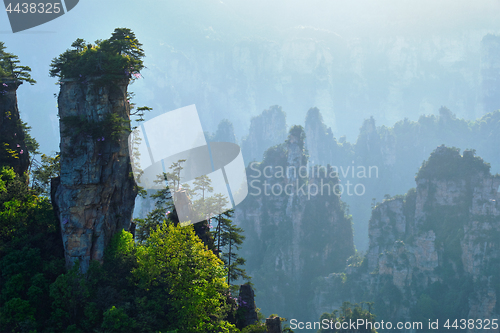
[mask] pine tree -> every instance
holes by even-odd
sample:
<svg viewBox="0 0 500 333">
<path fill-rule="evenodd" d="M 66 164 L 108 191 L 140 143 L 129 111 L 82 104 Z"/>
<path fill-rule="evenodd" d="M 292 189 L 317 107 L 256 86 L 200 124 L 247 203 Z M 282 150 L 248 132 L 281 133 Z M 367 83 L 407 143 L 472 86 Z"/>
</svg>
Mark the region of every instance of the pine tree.
<svg viewBox="0 0 500 333">
<path fill-rule="evenodd" d="M 243 235 L 243 229 L 238 227 L 232 222 L 231 218 L 235 211 L 231 209 L 216 215 L 213 219 L 216 223 L 216 229 L 214 232 L 214 237 L 216 240 L 216 255 L 223 260 L 227 271 L 228 285 L 232 281 L 239 279 L 239 278 L 248 279 L 245 270 L 240 267 L 245 265 L 245 259 L 238 256 L 237 250 L 239 250 L 245 238 Z M 218 202 L 219 207 L 223 207 L 225 204 L 223 196 L 220 196 Z"/>
<path fill-rule="evenodd" d="M 112 34 L 112 36 L 109 40 L 111 46 L 117 53 L 121 55 L 123 54 L 131 57 L 137 59 L 139 59 L 145 56 L 144 51 L 142 48 L 142 44 L 140 43 L 131 29 L 125 28 L 116 28 Z"/>
<path fill-rule="evenodd" d="M 213 192 L 213 187 L 211 186 L 211 182 L 210 178 L 206 175 L 203 175 L 199 177 L 196 177 L 194 182 L 193 183 L 195 186 L 193 190 L 196 191 L 202 191 L 202 198 L 204 201 L 205 197 L 205 192 L 209 193 Z"/>
<path fill-rule="evenodd" d="M 20 82 L 27 82 L 33 85 L 36 81 L 30 76 L 31 68 L 27 66 L 20 66 L 19 64 L 20 62 L 19 57 L 11 53 L 6 52 L 4 43 L 0 41 L 0 82 L 3 80 L 14 80 Z"/>
<path fill-rule="evenodd" d="M 242 234 L 243 233 L 243 229 L 235 226 L 231 220 L 227 219 L 227 221 L 224 225 L 222 239 L 226 242 L 226 246 L 227 252 L 223 254 L 222 258 L 228 270 L 227 277 L 228 284 L 231 285 L 231 281 L 237 280 L 240 278 L 249 280 L 247 276 L 245 270 L 241 266 L 245 265 L 246 260 L 238 255 L 237 250 L 239 250 L 245 238 Z M 231 209 L 231 216 L 234 211 Z"/>
</svg>

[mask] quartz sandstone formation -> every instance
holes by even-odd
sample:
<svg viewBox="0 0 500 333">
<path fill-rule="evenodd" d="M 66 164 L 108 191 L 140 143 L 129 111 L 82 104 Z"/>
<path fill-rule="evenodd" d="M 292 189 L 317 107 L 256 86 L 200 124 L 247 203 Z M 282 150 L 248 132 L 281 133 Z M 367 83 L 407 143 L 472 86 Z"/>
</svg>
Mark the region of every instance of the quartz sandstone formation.
<svg viewBox="0 0 500 333">
<path fill-rule="evenodd" d="M 22 174 L 28 170 L 29 164 L 29 154 L 25 142 L 25 138 L 24 131 L 22 127 L 17 102 L 17 97 L 16 93 L 17 89 L 22 82 L 11 80 L 4 81 L 0 80 L 2 83 L 0 86 L 0 141 L 5 145 L 0 148 L 0 167 L 4 165 L 11 166 L 17 174 Z"/>
<path fill-rule="evenodd" d="M 127 98 L 128 77 L 104 84 L 92 80 L 88 82 L 69 79 L 62 80 L 60 93 L 58 98 L 61 138 L 60 148 L 61 154 L 61 179 L 52 183 L 56 188 L 52 189 L 53 202 L 60 221 L 65 252 L 66 263 L 68 267 L 79 259 L 82 271 L 86 271 L 91 260 L 102 260 L 105 248 L 114 234 L 121 229 L 129 230 L 136 194 L 128 150 L 128 133 L 125 129 L 116 130 L 109 121 L 111 113 L 115 115 L 129 128 L 130 107 Z M 75 124 L 75 119 L 80 119 L 82 124 Z M 73 119 L 71 123 L 64 120 Z M 100 128 L 102 132 L 94 130 Z"/>
<path fill-rule="evenodd" d="M 274 312 L 287 315 L 288 318 L 307 317 L 312 314 L 309 307 L 304 307 L 311 299 L 313 282 L 315 278 L 343 269 L 346 259 L 354 253 L 353 235 L 351 221 L 338 195 L 334 194 L 333 189 L 339 180 L 333 174 L 331 170 L 327 172 L 328 176 L 322 179 L 318 175 L 318 171 L 308 170 L 307 156 L 304 144 L 304 130 L 299 126 L 293 126 L 285 142 L 268 150 L 264 156 L 264 161 L 247 169 L 247 174 L 249 185 L 249 194 L 235 212 L 234 221 L 245 230 L 246 239 L 241 250 L 242 257 L 246 258 L 246 269 L 256 286 L 256 296 L 262 312 Z"/>
<path fill-rule="evenodd" d="M 281 322 L 281 318 L 277 316 L 272 317 L 266 318 L 266 327 L 267 333 L 282 333 Z"/>
<path fill-rule="evenodd" d="M 241 284 L 239 291 L 239 297 L 240 307 L 244 307 L 246 310 L 244 313 L 244 318 L 242 321 L 242 327 L 244 327 L 255 324 L 258 320 L 257 310 L 254 298 L 254 292 L 252 286 L 249 284 Z"/>
<path fill-rule="evenodd" d="M 498 274 L 500 255 L 500 205 L 500 177 L 470 167 L 474 158 L 473 151 L 464 151 L 464 156 L 447 167 L 451 170 L 461 164 L 467 166 L 459 177 L 417 177 L 417 190 L 410 190 L 406 195 L 388 199 L 374 208 L 369 227 L 370 244 L 363 265 L 350 265 L 343 274 L 330 274 L 318 285 L 315 298 L 316 313 L 329 312 L 340 306 L 343 301 L 358 302 L 375 300 L 375 308 L 385 308 L 383 317 L 376 313 L 379 319 L 398 321 L 413 320 L 412 315 L 422 302 L 421 294 L 429 294 L 433 284 L 446 288 L 456 295 L 451 302 L 459 305 L 462 312 L 451 315 L 467 319 L 499 319 L 497 300 L 500 291 Z M 441 146 L 433 154 L 437 155 L 445 153 L 448 148 Z M 450 300 L 443 299 L 440 307 L 449 306 Z"/>
</svg>

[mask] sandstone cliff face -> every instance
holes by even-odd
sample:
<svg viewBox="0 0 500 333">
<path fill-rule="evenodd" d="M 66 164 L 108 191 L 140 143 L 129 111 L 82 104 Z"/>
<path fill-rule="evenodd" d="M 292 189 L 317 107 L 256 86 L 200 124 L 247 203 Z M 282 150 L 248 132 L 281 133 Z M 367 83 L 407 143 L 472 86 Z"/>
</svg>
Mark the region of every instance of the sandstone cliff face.
<svg viewBox="0 0 500 333">
<path fill-rule="evenodd" d="M 17 97 L 16 93 L 17 89 L 22 82 L 13 80 L 3 81 L 0 78 L 0 142 L 7 145 L 0 147 L 0 166 L 11 166 L 17 174 L 21 174 L 27 171 L 29 166 L 29 154 L 25 142 L 25 135 L 21 123 L 17 102 Z"/>
<path fill-rule="evenodd" d="M 82 271 L 87 270 L 90 260 L 102 260 L 105 248 L 116 231 L 123 228 L 127 230 L 130 225 L 136 193 L 134 180 L 132 175 L 128 150 L 128 133 L 121 125 L 130 128 L 129 121 L 130 109 L 127 99 L 128 79 L 121 79 L 103 86 L 91 82 L 83 82 L 72 80 L 63 80 L 58 100 L 61 135 L 61 169 L 60 184 L 53 191 L 54 202 L 60 221 L 67 265 L 71 266 L 76 260 L 80 260 Z"/>
<path fill-rule="evenodd" d="M 485 165 L 469 151 L 465 151 L 462 157 L 451 154 L 449 148 L 441 146 L 434 152 L 424 170 L 418 174 L 416 190 L 410 190 L 406 195 L 388 199 L 374 208 L 369 227 L 370 244 L 363 264 L 349 266 L 345 275 L 332 274 L 325 279 L 315 298 L 318 313 L 329 311 L 343 301 L 374 301 L 380 319 L 397 321 L 410 320 L 423 320 L 426 315 L 442 319 L 496 319 L 500 318 L 496 295 L 500 292 L 498 275 L 500 256 L 500 208 L 497 203 L 500 198 L 500 177 L 491 175 Z M 454 156 L 452 163 L 439 155 Z M 448 174 L 440 171 L 448 170 Z"/>
<path fill-rule="evenodd" d="M 251 165 L 247 172 L 249 184 L 249 194 L 245 201 L 237 207 L 235 214 L 235 222 L 245 230 L 246 239 L 241 254 L 247 259 L 246 270 L 253 278 L 259 305 L 264 313 L 278 312 L 288 318 L 306 319 L 311 315 L 308 308 L 303 305 L 311 301 L 312 289 L 312 282 L 318 277 L 333 271 L 340 271 L 343 267 L 346 259 L 354 253 L 351 220 L 346 214 L 345 207 L 333 190 L 334 185 L 338 183 L 338 178 L 334 177 L 331 168 L 325 177 L 322 170 L 319 177 L 317 171 L 307 171 L 307 157 L 305 153 L 303 128 L 297 126 L 292 128 L 285 143 L 269 149 L 265 154 L 263 162 Z"/>
</svg>

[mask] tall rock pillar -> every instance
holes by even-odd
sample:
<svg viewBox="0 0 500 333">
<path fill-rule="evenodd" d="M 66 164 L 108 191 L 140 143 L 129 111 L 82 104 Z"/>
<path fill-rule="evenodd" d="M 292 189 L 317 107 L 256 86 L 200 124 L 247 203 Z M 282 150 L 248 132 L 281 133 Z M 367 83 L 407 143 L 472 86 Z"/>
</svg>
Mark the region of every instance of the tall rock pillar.
<svg viewBox="0 0 500 333">
<path fill-rule="evenodd" d="M 86 271 L 91 260 L 102 260 L 105 248 L 114 234 L 122 228 L 126 230 L 130 227 L 136 194 L 128 150 L 128 136 L 130 128 L 130 106 L 127 100 L 128 77 L 104 83 L 93 79 L 88 81 L 68 79 L 61 80 L 61 86 L 58 100 L 61 141 L 60 145 L 61 161 L 61 174 L 59 182 L 52 182 L 57 187 L 52 189 L 54 206 L 60 221 L 65 252 L 66 263 L 69 268 L 75 261 L 80 260 L 81 270 Z"/>
</svg>

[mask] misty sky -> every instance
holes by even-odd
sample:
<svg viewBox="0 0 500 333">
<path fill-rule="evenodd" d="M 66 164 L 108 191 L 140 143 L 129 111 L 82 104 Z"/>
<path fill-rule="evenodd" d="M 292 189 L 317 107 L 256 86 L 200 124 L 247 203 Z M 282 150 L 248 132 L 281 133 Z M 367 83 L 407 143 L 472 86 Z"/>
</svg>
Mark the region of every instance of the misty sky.
<svg viewBox="0 0 500 333">
<path fill-rule="evenodd" d="M 55 20 L 24 32 L 12 34 L 6 13 L 0 15 L 0 40 L 5 42 L 8 51 L 18 55 L 22 63 L 33 68 L 33 76 L 39 83 L 32 87 L 25 85 L 18 90 L 19 105 L 23 119 L 33 127 L 32 133 L 41 143 L 43 152 L 56 151 L 58 142 L 58 125 L 55 94 L 57 90 L 56 79 L 47 77 L 51 59 L 64 51 L 78 36 L 90 41 L 109 37 L 115 27 L 130 27 L 143 44 L 147 55 L 145 63 L 149 70 L 144 71 L 145 79 L 135 83 L 132 87 L 137 96 L 135 101 L 138 105 L 152 103 L 155 97 L 147 90 L 148 78 L 154 76 L 151 71 L 162 66 L 166 60 L 159 46 L 174 44 L 179 48 L 197 47 L 201 40 L 213 40 L 236 41 L 255 36 L 277 40 L 286 37 L 293 27 L 304 26 L 327 30 L 339 35 L 342 39 L 375 45 L 382 43 L 386 40 L 401 37 L 440 42 L 450 36 L 473 40 L 470 45 L 475 45 L 486 33 L 500 33 L 500 1 L 486 0 L 479 2 L 465 0 L 371 1 L 354 1 L 318 0 L 300 1 L 236 0 L 170 1 L 148 0 L 137 1 L 93 0 L 81 0 L 77 7 L 67 14 Z M 336 129 L 335 118 L 325 115 L 325 119 Z M 450 45 L 450 49 L 464 47 L 466 44 Z M 388 122 L 396 120 L 396 116 L 383 118 Z M 303 119 L 301 115 L 289 120 Z"/>
</svg>

